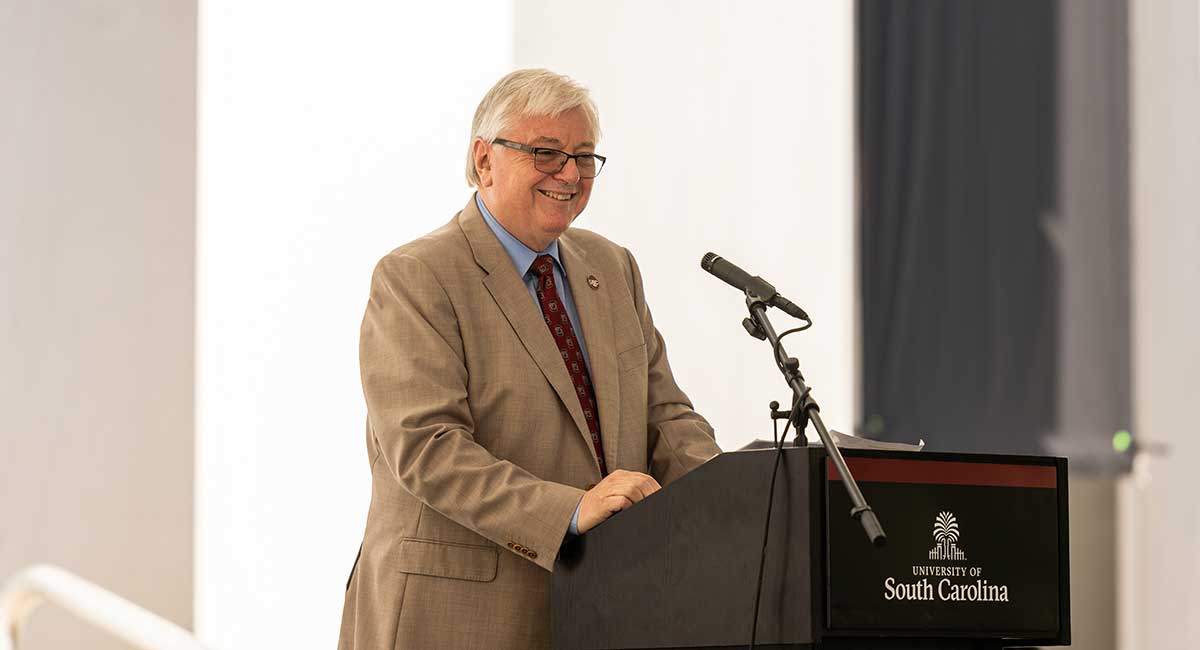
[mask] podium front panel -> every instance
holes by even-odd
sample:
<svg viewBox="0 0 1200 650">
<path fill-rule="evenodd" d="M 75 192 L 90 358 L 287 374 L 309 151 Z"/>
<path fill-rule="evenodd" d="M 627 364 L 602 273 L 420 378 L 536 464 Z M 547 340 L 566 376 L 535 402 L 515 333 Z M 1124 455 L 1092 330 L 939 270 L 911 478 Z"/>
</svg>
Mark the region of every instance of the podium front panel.
<svg viewBox="0 0 1200 650">
<path fill-rule="evenodd" d="M 883 548 L 871 548 L 858 522 L 849 516 L 850 502 L 832 463 L 825 464 L 826 588 L 826 628 L 829 635 L 919 634 L 923 636 L 1063 640 L 1069 638 L 1066 574 L 1066 515 L 1065 461 L 1061 459 L 927 454 L 899 457 L 858 452 L 847 454 L 847 463 L 889 536 Z"/>
</svg>

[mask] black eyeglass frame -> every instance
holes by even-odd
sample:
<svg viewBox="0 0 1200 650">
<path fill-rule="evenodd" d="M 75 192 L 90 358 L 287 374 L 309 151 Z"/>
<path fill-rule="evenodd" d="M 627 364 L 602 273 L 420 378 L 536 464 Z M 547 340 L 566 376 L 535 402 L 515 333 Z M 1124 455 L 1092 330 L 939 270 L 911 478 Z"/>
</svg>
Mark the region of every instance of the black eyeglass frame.
<svg viewBox="0 0 1200 650">
<path fill-rule="evenodd" d="M 492 139 L 492 144 L 496 144 L 534 155 L 535 161 L 535 168 L 546 174 L 556 174 L 562 171 L 569 160 L 575 159 L 577 168 L 579 169 L 578 159 L 583 158 L 592 158 L 599 161 L 593 176 L 585 176 L 580 168 L 580 177 L 588 179 L 596 178 L 602 170 L 606 162 L 606 157 L 594 153 L 572 154 L 556 149 L 545 147 L 535 147 L 500 138 Z M 539 152 L 553 153 L 561 156 L 561 163 L 556 170 L 550 171 L 536 167 L 536 157 Z"/>
</svg>

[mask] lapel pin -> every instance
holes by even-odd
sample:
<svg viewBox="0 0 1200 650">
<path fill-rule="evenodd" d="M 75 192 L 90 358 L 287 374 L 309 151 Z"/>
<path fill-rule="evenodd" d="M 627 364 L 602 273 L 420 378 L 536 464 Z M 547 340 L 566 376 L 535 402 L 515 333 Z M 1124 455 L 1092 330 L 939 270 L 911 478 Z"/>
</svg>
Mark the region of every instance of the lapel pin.
<svg viewBox="0 0 1200 650">
<path fill-rule="evenodd" d="M 589 275 L 587 278 L 587 283 L 589 287 L 593 290 L 598 290 L 600 285 L 600 281 L 593 275 Z"/>
</svg>

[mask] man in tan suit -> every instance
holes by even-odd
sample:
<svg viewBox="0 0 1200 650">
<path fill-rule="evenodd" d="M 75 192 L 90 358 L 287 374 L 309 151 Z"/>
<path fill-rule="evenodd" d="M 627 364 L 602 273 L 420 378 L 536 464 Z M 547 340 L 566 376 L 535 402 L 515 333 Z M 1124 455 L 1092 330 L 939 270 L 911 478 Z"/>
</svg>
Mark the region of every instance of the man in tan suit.
<svg viewBox="0 0 1200 650">
<path fill-rule="evenodd" d="M 629 251 L 591 232 L 569 227 L 585 207 L 604 158 L 594 153 L 599 134 L 597 111 L 586 90 L 568 78 L 543 70 L 520 70 L 505 77 L 483 98 L 474 118 L 466 175 L 478 192 L 447 225 L 388 254 L 376 267 L 361 332 L 360 363 L 368 414 L 366 437 L 373 487 L 364 541 L 347 587 L 339 648 L 361 650 L 412 648 L 532 649 L 549 647 L 551 573 L 559 546 L 570 534 L 582 534 L 719 453 L 711 427 L 693 408 L 672 377 L 662 339 L 652 323 L 637 265 Z"/>
</svg>

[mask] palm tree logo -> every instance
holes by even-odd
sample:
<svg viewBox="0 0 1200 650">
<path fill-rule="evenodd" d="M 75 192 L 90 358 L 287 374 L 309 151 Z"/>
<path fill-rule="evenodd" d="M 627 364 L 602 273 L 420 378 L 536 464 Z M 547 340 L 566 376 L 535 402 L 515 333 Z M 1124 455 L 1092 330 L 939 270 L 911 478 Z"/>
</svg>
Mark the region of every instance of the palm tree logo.
<svg viewBox="0 0 1200 650">
<path fill-rule="evenodd" d="M 959 538 L 959 525 L 954 514 L 947 511 L 942 511 L 936 517 L 933 528 L 933 535 L 936 545 L 929 551 L 929 560 L 948 560 L 957 561 L 966 559 L 965 554 L 956 544 Z"/>
</svg>

